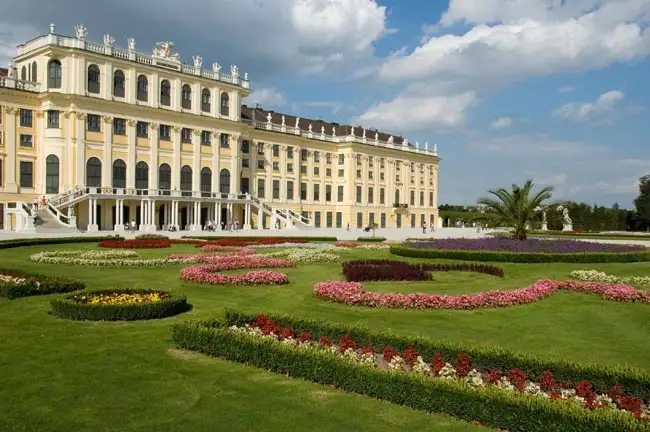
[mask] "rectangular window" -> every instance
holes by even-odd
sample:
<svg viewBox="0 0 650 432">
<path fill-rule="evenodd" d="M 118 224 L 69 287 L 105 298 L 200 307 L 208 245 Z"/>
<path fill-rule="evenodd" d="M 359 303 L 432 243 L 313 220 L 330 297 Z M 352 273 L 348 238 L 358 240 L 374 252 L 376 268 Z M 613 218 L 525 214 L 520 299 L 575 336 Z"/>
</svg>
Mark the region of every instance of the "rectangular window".
<svg viewBox="0 0 650 432">
<path fill-rule="evenodd" d="M 331 228 L 333 223 L 333 216 L 332 212 L 326 212 L 326 226 L 327 228 Z"/>
<path fill-rule="evenodd" d="M 320 199 L 320 185 L 318 184 L 314 184 L 313 189 L 313 200 L 315 201 L 319 201 Z"/>
<path fill-rule="evenodd" d="M 356 217 L 356 227 L 359 228 L 363 228 L 363 213 L 359 212 L 357 212 Z"/>
<path fill-rule="evenodd" d="M 287 150 L 287 158 L 289 159 L 293 159 L 293 149 L 292 147 L 288 147 Z"/>
<path fill-rule="evenodd" d="M 223 148 L 230 148 L 229 143 L 229 135 L 227 134 L 223 134 L 223 132 L 220 136 L 220 147 Z"/>
<path fill-rule="evenodd" d="M 435 205 L 433 203 L 434 199 L 434 194 L 435 193 L 431 192 L 429 194 L 429 206 L 432 207 Z"/>
<path fill-rule="evenodd" d="M 20 169 L 20 188 L 33 188 L 33 162 L 24 161 L 20 161 L 19 167 Z"/>
<path fill-rule="evenodd" d="M 357 173 L 357 178 L 361 178 L 361 172 L 362 172 L 361 170 L 357 170 L 356 175 Z"/>
<path fill-rule="evenodd" d="M 357 203 L 361 203 L 362 201 L 362 186 L 357 185 L 356 188 L 356 201 Z"/>
<path fill-rule="evenodd" d="M 287 172 L 292 173 L 293 173 L 293 165 L 292 163 L 288 163 L 287 166 Z"/>
<path fill-rule="evenodd" d="M 113 134 L 116 135 L 126 135 L 126 120 L 121 118 L 114 118 L 113 121 Z"/>
<path fill-rule="evenodd" d="M 368 216 L 369 216 L 369 218 L 368 225 L 370 226 L 374 225 L 375 221 L 375 214 L 374 212 L 370 212 Z"/>
<path fill-rule="evenodd" d="M 148 124 L 149 123 L 145 122 L 138 121 L 136 127 L 137 131 L 136 132 L 136 136 L 140 138 L 148 138 Z"/>
<path fill-rule="evenodd" d="M 264 155 L 264 143 L 258 143 L 257 148 L 257 154 L 260 155 Z"/>
<path fill-rule="evenodd" d="M 287 181 L 286 185 L 287 191 L 287 200 L 293 200 L 294 194 L 294 182 L 292 181 Z"/>
<path fill-rule="evenodd" d="M 273 180 L 272 184 L 273 190 L 273 199 L 280 199 L 280 181 L 278 180 Z"/>
<path fill-rule="evenodd" d="M 32 110 L 22 109 L 20 109 L 20 126 L 23 127 L 32 127 L 33 123 L 33 114 Z"/>
<path fill-rule="evenodd" d="M 301 165 L 301 174 L 307 174 L 307 166 L 303 165 Z"/>
<path fill-rule="evenodd" d="M 331 177 L 332 175 L 332 169 L 330 168 L 326 168 L 326 177 Z"/>
<path fill-rule="evenodd" d="M 339 165 L 343 165 L 344 163 L 344 159 L 345 155 L 343 154 L 339 154 L 338 157 L 338 163 Z"/>
<path fill-rule="evenodd" d="M 380 161 L 380 168 L 383 169 L 384 167 L 385 162 L 384 158 L 381 158 Z"/>
<path fill-rule="evenodd" d="M 32 148 L 33 146 L 33 136 L 29 134 L 20 134 L 20 147 L 27 147 Z"/>
<path fill-rule="evenodd" d="M 308 151 L 304 149 L 302 150 L 301 151 L 301 161 L 306 162 L 308 159 Z"/>
<path fill-rule="evenodd" d="M 250 141 L 248 140 L 242 140 L 241 151 L 244 154 L 248 154 L 250 151 Z"/>
<path fill-rule="evenodd" d="M 362 158 L 361 154 L 357 154 L 356 157 L 356 163 L 357 165 L 361 165 L 361 162 Z"/>
<path fill-rule="evenodd" d="M 49 110 L 51 111 L 47 111 L 47 128 L 59 128 L 60 126 L 60 115 L 59 111 L 53 110 Z M 0 112 L 0 116 L 1 118 L 1 114 Z"/>
<path fill-rule="evenodd" d="M 305 183 L 301 183 L 300 190 L 300 194 L 301 200 L 307 200 L 307 184 Z"/>
<path fill-rule="evenodd" d="M 411 215 L 411 228 L 415 228 L 416 226 L 416 216 L 413 212 Z"/>
<path fill-rule="evenodd" d="M 331 153 L 327 153 L 326 156 L 326 162 L 329 166 L 332 162 L 332 157 Z"/>
<path fill-rule="evenodd" d="M 384 172 L 380 172 L 380 181 L 384 181 L 385 180 L 385 176 Z"/>
<path fill-rule="evenodd" d="M 272 164 L 273 170 L 274 171 L 279 171 L 279 162 L 274 161 Z"/>
<path fill-rule="evenodd" d="M 344 186 L 340 185 L 337 188 L 337 202 L 343 202 L 344 198 Z"/>
<path fill-rule="evenodd" d="M 315 176 L 319 176 L 320 174 L 319 167 L 314 167 L 313 171 L 313 175 Z"/>
<path fill-rule="evenodd" d="M 314 223 L 316 228 L 320 228 L 321 226 L 321 213 L 320 211 L 316 211 L 314 214 Z"/>
<path fill-rule="evenodd" d="M 342 228 L 343 225 L 342 212 L 337 212 L 336 215 L 336 227 L 338 228 Z"/>
<path fill-rule="evenodd" d="M 265 167 L 265 161 L 263 160 L 258 160 L 257 163 L 257 168 L 263 170 Z"/>
<path fill-rule="evenodd" d="M 380 226 L 381 228 L 385 228 L 386 226 L 386 213 L 381 213 L 380 216 Z"/>
<path fill-rule="evenodd" d="M 369 204 L 373 204 L 374 198 L 374 189 L 373 187 L 369 187 L 368 190 L 368 202 Z"/>
<path fill-rule="evenodd" d="M 168 125 L 163 125 L 161 124 L 159 128 L 159 139 L 162 141 L 170 141 L 171 139 L 171 127 Z"/>
<path fill-rule="evenodd" d="M 87 116 L 87 130 L 90 132 L 101 132 L 101 128 L 100 117 L 99 115 L 89 114 Z"/>
<path fill-rule="evenodd" d="M 211 146 L 211 132 L 209 131 L 205 131 L 205 130 L 201 132 L 201 145 L 206 146 Z"/>
<path fill-rule="evenodd" d="M 257 183 L 257 194 L 258 198 L 265 198 L 265 180 L 263 179 L 258 179 Z"/>
<path fill-rule="evenodd" d="M 344 177 L 344 169 L 339 169 L 338 172 L 338 177 Z"/>
<path fill-rule="evenodd" d="M 373 179 L 373 172 L 371 171 L 370 170 L 368 174 L 369 178 L 369 179 Z"/>
<path fill-rule="evenodd" d="M 0 159 L 0 186 L 4 185 L 3 184 L 3 166 L 4 160 L 2 159 Z M 3 213 L 0 212 L 0 218 L 2 217 Z M 1 207 L 0 209 L 1 211 Z"/>
<path fill-rule="evenodd" d="M 425 202 L 424 204 L 424 192 L 422 191 L 420 191 L 419 198 L 420 198 L 419 200 L 419 204 L 420 206 L 424 206 Z"/>
<path fill-rule="evenodd" d="M 368 163 L 370 168 L 373 168 L 374 166 L 374 161 L 372 156 L 370 156 L 368 160 L 370 161 Z"/>
<path fill-rule="evenodd" d="M 314 151 L 314 162 L 320 162 L 320 153 L 318 151 Z"/>
<path fill-rule="evenodd" d="M 385 190 L 384 188 L 380 188 L 380 197 L 379 195 L 380 204 L 385 204 Z"/>
<path fill-rule="evenodd" d="M 415 205 L 415 191 L 411 190 L 410 193 L 410 205 L 413 206 Z"/>
<path fill-rule="evenodd" d="M 331 202 L 332 198 L 332 186 L 328 184 L 328 185 L 324 186 L 326 187 L 325 192 L 325 198 L 326 202 Z"/>
<path fill-rule="evenodd" d="M 188 128 L 182 128 L 181 133 L 181 143 L 190 144 L 191 144 L 192 140 L 192 131 Z"/>
<path fill-rule="evenodd" d="M 249 159 L 245 158 L 243 158 L 242 161 L 242 167 L 247 168 L 249 168 Z"/>
<path fill-rule="evenodd" d="M 279 157 L 279 146 L 278 144 L 274 144 L 272 147 L 272 153 L 273 157 Z"/>
</svg>

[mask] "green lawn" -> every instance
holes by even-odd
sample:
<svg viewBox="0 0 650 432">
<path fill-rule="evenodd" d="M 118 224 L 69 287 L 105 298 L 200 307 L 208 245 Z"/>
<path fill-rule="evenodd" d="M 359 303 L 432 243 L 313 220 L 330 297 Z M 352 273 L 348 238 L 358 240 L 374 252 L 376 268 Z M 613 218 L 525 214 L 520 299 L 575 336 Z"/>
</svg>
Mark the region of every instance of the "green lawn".
<svg viewBox="0 0 650 432">
<path fill-rule="evenodd" d="M 650 305 L 613 303 L 589 295 L 561 292 L 535 304 L 504 309 L 469 311 L 414 311 L 358 308 L 324 302 L 311 296 L 314 282 L 342 278 L 339 264 L 300 265 L 294 269 L 283 269 L 292 281 L 288 286 L 264 287 L 215 287 L 181 282 L 178 277 L 181 265 L 158 269 L 101 269 L 31 263 L 28 255 L 42 250 L 95 248 L 92 244 L 17 248 L 0 251 L 1 265 L 76 278 L 93 287 L 114 285 L 174 290 L 187 295 L 194 308 L 193 312 L 165 320 L 128 323 L 91 323 L 62 321 L 48 315 L 50 297 L 0 301 L 0 401 L 0 430 L 23 431 L 277 431 L 338 430 L 391 431 L 399 429 L 451 431 L 491 430 L 440 416 L 431 415 L 229 362 L 171 350 L 169 327 L 180 320 L 219 316 L 227 306 L 250 311 L 280 312 L 392 330 L 398 333 L 448 339 L 471 344 L 494 345 L 547 358 L 557 358 L 610 365 L 625 363 L 650 369 Z M 378 291 L 468 293 L 491 289 L 516 289 L 539 279 L 566 279 L 572 269 L 594 268 L 619 275 L 648 275 L 648 263 L 581 265 L 559 264 L 503 264 L 505 279 L 463 272 L 437 273 L 434 281 L 411 283 L 367 283 L 366 288 Z M 166 249 L 137 251 L 140 256 L 163 256 L 172 252 L 194 252 L 196 248 L 184 245 Z M 389 252 L 356 251 L 346 254 L 351 258 L 389 258 Z"/>
</svg>

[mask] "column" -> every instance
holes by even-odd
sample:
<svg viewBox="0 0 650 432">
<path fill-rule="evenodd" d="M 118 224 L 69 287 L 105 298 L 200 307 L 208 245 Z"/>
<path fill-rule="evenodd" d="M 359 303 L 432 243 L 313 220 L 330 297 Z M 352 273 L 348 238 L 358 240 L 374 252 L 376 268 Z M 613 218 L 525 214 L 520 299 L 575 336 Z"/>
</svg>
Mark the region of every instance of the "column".
<svg viewBox="0 0 650 432">
<path fill-rule="evenodd" d="M 287 162 L 287 145 L 280 145 L 280 202 L 287 202 L 287 191 L 286 187 L 287 179 L 287 172 L 286 168 Z"/>
<path fill-rule="evenodd" d="M 102 171 L 102 180 L 101 187 L 110 187 L 112 184 L 112 140 L 113 126 L 112 128 L 113 119 L 108 116 L 103 116 L 103 137 L 104 141 Z M 127 169 L 135 169 L 135 167 L 128 166 Z"/>
<path fill-rule="evenodd" d="M 45 186 L 46 166 L 46 157 L 43 137 L 45 132 L 44 119 L 44 112 L 35 112 L 35 145 L 37 157 L 35 163 L 35 167 L 36 171 L 35 176 L 35 192 L 38 194 L 45 194 L 46 190 Z"/>
<path fill-rule="evenodd" d="M 170 212 L 171 220 L 170 224 L 177 230 L 179 230 L 178 221 L 178 201 L 172 201 L 171 204 L 171 208 Z"/>
<path fill-rule="evenodd" d="M 88 226 L 87 231 L 94 232 L 98 231 L 96 209 L 96 200 L 89 197 L 88 202 Z"/>
<path fill-rule="evenodd" d="M 326 201 L 326 185 L 325 178 L 326 180 L 327 158 L 327 152 L 322 152 L 320 158 L 320 164 L 319 168 L 320 174 L 320 204 L 325 205 Z M 321 211 L 321 221 L 323 216 Z M 312 214 L 312 219 L 314 216 Z"/>
<path fill-rule="evenodd" d="M 246 203 L 245 208 L 245 217 L 243 229 L 247 231 L 251 230 L 251 205 Z"/>
<path fill-rule="evenodd" d="M 201 131 L 196 129 L 192 131 L 193 144 L 194 152 L 193 151 L 192 174 L 192 191 L 201 191 L 200 183 L 201 161 Z M 200 93 L 194 98 L 200 97 Z"/>
<path fill-rule="evenodd" d="M 265 169 L 264 173 L 265 191 L 264 201 L 271 202 L 272 198 L 272 145 L 268 143 L 264 143 L 264 151 Z"/>
<path fill-rule="evenodd" d="M 215 216 L 214 218 L 216 226 L 217 224 L 216 230 L 221 230 L 221 203 L 215 203 L 214 205 Z"/>
<path fill-rule="evenodd" d="M 16 108 L 6 107 L 5 112 L 6 128 L 5 145 L 6 157 L 4 163 L 6 172 L 5 177 L 5 191 L 8 193 L 18 193 L 18 185 L 16 181 L 16 150 L 17 146 L 16 139 Z M 8 227 L 8 224 L 7 218 L 5 218 Z"/>
<path fill-rule="evenodd" d="M 140 201 L 140 225 L 138 226 L 138 230 L 143 230 L 146 224 L 145 217 L 145 213 L 146 215 L 145 209 L 147 202 L 145 201 Z"/>
<path fill-rule="evenodd" d="M 137 121 L 133 120 L 128 120 L 127 123 L 128 148 L 127 157 L 127 164 L 126 187 L 129 188 L 135 188 L 135 176 L 136 154 L 136 129 Z"/>
<path fill-rule="evenodd" d="M 257 142 L 251 138 L 249 142 L 249 179 L 249 191 L 253 196 L 258 197 L 257 180 Z"/>
<path fill-rule="evenodd" d="M 180 181 L 181 159 L 181 143 L 180 138 L 181 127 L 177 126 L 174 126 L 172 135 L 173 145 L 173 152 L 172 175 L 172 190 L 180 191 Z"/>
<path fill-rule="evenodd" d="M 149 189 L 158 189 L 158 185 L 159 151 L 159 124 L 155 123 L 151 123 L 150 126 L 151 150 L 151 154 L 149 170 Z M 135 170 L 135 166 L 130 169 Z"/>
<path fill-rule="evenodd" d="M 76 135 L 75 150 L 75 174 L 76 172 L 75 185 L 80 186 L 85 184 L 84 172 L 85 164 L 85 124 L 86 114 L 77 112 L 75 115 Z M 102 163 L 112 163 L 109 161 L 105 161 Z"/>
<path fill-rule="evenodd" d="M 294 146 L 293 151 L 294 156 L 293 160 L 294 168 L 294 195 L 293 197 L 294 203 L 299 203 L 300 195 L 301 173 L 300 171 L 301 167 L 301 149 Z"/>
<path fill-rule="evenodd" d="M 156 210 L 156 205 L 155 201 L 151 201 L 149 204 L 149 227 L 151 231 L 156 231 L 157 226 L 156 221 L 156 213 L 155 208 Z"/>
<path fill-rule="evenodd" d="M 263 216 L 264 218 L 263 212 L 261 208 L 258 208 L 257 215 L 258 215 L 258 219 L 257 221 L 258 227 L 257 225 L 258 230 L 263 230 Z"/>
<path fill-rule="evenodd" d="M 313 150 L 307 150 L 307 172 L 306 179 L 310 179 L 306 181 L 307 185 L 307 203 L 313 203 L 313 187 L 314 183 L 313 166 L 314 165 L 313 160 Z"/>
<path fill-rule="evenodd" d="M 231 135 L 231 160 L 232 164 L 231 173 L 231 193 L 235 193 L 237 194 L 241 192 L 240 183 L 240 177 L 241 177 L 239 164 L 240 162 L 240 135 Z M 231 110 L 236 108 L 232 105 L 231 105 Z"/>
<path fill-rule="evenodd" d="M 218 193 L 220 190 L 219 182 L 220 176 L 220 150 L 219 133 L 213 130 L 212 135 L 212 146 L 213 150 L 212 167 L 212 184 L 211 186 L 213 193 Z"/>
<path fill-rule="evenodd" d="M 115 212 L 114 231 L 123 231 L 122 210 L 122 206 L 123 200 L 117 199 L 115 202 Z"/>
</svg>

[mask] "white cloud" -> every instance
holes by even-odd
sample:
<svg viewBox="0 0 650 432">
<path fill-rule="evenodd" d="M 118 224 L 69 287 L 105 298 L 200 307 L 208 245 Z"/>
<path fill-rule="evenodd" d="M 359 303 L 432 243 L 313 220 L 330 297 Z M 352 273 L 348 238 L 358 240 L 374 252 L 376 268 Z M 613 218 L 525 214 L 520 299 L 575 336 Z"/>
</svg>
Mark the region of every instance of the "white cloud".
<svg viewBox="0 0 650 432">
<path fill-rule="evenodd" d="M 558 93 L 562 93 L 560 94 L 574 92 L 575 88 L 571 86 L 563 86 L 565 87 L 561 87 L 558 89 Z"/>
<path fill-rule="evenodd" d="M 536 184 L 547 186 L 556 186 L 566 184 L 568 176 L 566 173 L 560 173 L 558 174 L 546 174 L 538 175 L 534 177 Z"/>
<path fill-rule="evenodd" d="M 508 116 L 502 116 L 497 118 L 492 122 L 491 127 L 494 129 L 501 129 L 506 128 L 514 124 L 514 120 L 512 117 Z"/>
<path fill-rule="evenodd" d="M 345 107 L 350 107 L 343 104 L 345 103 L 334 101 L 308 101 L 304 102 L 297 102 L 292 104 L 292 109 L 295 111 L 299 111 L 304 108 L 321 108 L 330 110 L 332 114 L 335 114 Z"/>
<path fill-rule="evenodd" d="M 578 141 L 574 141 L 557 139 L 544 134 L 517 134 L 489 139 L 479 136 L 470 141 L 469 144 L 473 149 L 490 152 L 505 156 L 535 158 L 535 163 L 539 163 L 539 159 L 547 159 L 551 161 L 570 158 L 578 159 L 582 158 L 586 155 L 602 155 L 609 152 L 609 148 Z"/>
<path fill-rule="evenodd" d="M 267 108 L 279 106 L 283 105 L 285 102 L 283 95 L 272 88 L 260 88 L 262 89 L 255 90 L 246 98 L 244 102 L 250 106 L 254 106 L 255 104 L 259 104 L 263 108 Z"/>
<path fill-rule="evenodd" d="M 622 92 L 617 90 L 613 90 L 600 95 L 596 101 L 591 103 L 568 103 L 560 107 L 553 111 L 554 116 L 578 122 L 588 121 L 608 113 L 614 109 L 617 103 L 621 101 L 626 95 Z"/>
<path fill-rule="evenodd" d="M 472 92 L 476 94 L 532 78 L 560 73 L 572 73 L 605 67 L 618 62 L 626 62 L 647 57 L 650 53 L 650 0 L 452 0 L 441 21 L 443 26 L 459 22 L 474 24 L 465 34 L 448 34 L 431 35 L 431 27 L 426 27 L 424 41 L 409 54 L 388 58 L 379 68 L 378 77 L 386 83 L 406 83 L 408 87 L 405 92 L 396 96 L 394 101 L 383 103 L 384 107 L 402 108 L 398 102 L 416 87 L 418 96 L 423 99 L 453 98 L 457 95 Z M 392 111 L 385 116 L 398 116 L 400 112 Z M 402 127 L 409 128 L 413 122 L 408 121 Z M 374 106 L 367 114 L 376 111 Z"/>
</svg>

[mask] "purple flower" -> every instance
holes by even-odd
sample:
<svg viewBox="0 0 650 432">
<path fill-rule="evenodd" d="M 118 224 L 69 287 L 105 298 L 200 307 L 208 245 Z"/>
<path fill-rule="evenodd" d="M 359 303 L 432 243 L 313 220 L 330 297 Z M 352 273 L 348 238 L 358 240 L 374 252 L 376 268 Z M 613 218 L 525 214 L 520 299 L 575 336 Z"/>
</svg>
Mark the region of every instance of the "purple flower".
<svg viewBox="0 0 650 432">
<path fill-rule="evenodd" d="M 567 253 L 606 252 L 610 253 L 633 252 L 640 252 L 645 250 L 645 246 L 630 245 L 610 244 L 563 239 L 535 239 L 519 240 L 501 237 L 491 237 L 478 239 L 455 238 L 413 242 L 409 244 L 415 248 L 430 249 L 453 250 L 490 251 L 546 253 Z"/>
</svg>

